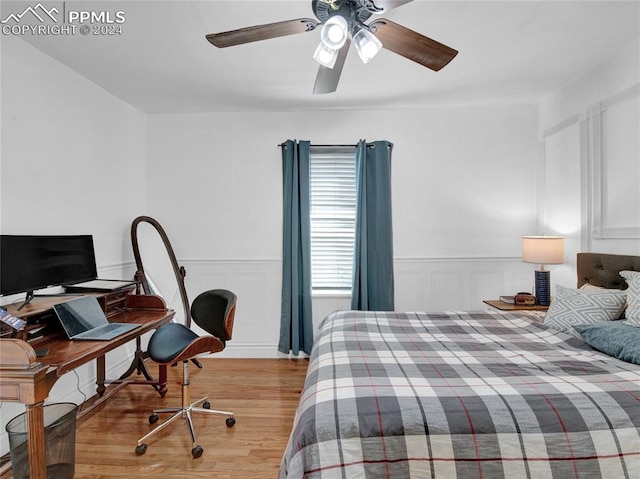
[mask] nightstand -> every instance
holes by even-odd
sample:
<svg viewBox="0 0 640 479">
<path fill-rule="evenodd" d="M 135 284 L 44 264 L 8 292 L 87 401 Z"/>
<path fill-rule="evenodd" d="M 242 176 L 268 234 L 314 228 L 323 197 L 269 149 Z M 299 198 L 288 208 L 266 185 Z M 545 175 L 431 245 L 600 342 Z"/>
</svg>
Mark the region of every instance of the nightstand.
<svg viewBox="0 0 640 479">
<path fill-rule="evenodd" d="M 548 306 L 535 305 L 531 306 L 525 306 L 521 305 L 509 304 L 499 300 L 483 300 L 484 303 L 496 309 L 503 311 L 541 311 L 543 312 L 548 310 Z"/>
</svg>

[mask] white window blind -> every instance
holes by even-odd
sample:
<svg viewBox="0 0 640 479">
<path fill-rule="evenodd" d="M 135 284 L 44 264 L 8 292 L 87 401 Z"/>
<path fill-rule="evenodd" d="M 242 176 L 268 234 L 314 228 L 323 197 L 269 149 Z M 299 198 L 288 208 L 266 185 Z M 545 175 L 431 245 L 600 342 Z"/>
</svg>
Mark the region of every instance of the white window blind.
<svg viewBox="0 0 640 479">
<path fill-rule="evenodd" d="M 311 234 L 312 290 L 350 290 L 352 283 L 352 269 L 355 229 L 356 186 L 355 179 L 355 147 L 310 147 L 310 212 Z"/>
</svg>

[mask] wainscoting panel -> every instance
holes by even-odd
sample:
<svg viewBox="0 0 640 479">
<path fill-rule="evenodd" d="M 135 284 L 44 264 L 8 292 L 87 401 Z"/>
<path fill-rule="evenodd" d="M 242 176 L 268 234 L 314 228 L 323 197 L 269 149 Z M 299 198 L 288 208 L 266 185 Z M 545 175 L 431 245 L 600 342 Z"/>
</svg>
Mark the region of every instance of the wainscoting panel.
<svg viewBox="0 0 640 479">
<path fill-rule="evenodd" d="M 415 267 L 411 264 L 407 263 L 399 266 L 397 262 L 394 266 L 395 270 L 394 289 L 395 287 L 395 301 L 396 309 L 398 309 L 398 305 L 402 305 L 402 309 L 409 311 L 419 311 L 424 310 L 423 301 L 426 294 L 426 278 L 422 267 Z"/>
<path fill-rule="evenodd" d="M 453 270 L 445 265 L 438 265 L 430 271 L 427 269 L 426 273 L 429 286 L 428 290 L 432 299 L 428 303 L 430 307 L 424 309 L 430 311 L 436 311 L 457 309 L 461 309 L 464 301 L 463 297 L 465 277 L 464 271 L 460 270 Z"/>
<path fill-rule="evenodd" d="M 190 260 L 179 261 L 187 270 L 186 286 L 190 299 L 195 298 L 200 292 L 217 288 L 229 289 L 238 296 L 233 336 L 226 349 L 218 356 L 233 357 L 276 357 L 280 325 L 281 265 L 281 260 Z"/>
<path fill-rule="evenodd" d="M 519 257 L 470 258 L 397 258 L 394 263 L 395 273 L 396 310 L 421 311 L 464 310 L 483 310 L 487 307 L 482 301 L 486 299 L 497 299 L 500 295 L 511 294 L 520 291 L 531 291 L 532 280 L 536 266 L 523 263 Z"/>
<path fill-rule="evenodd" d="M 528 264 L 526 270 L 527 271 L 510 271 L 505 277 L 506 282 L 503 288 L 505 291 L 509 291 L 508 285 L 515 285 L 520 286 L 512 292 L 516 293 L 520 291 L 534 293 L 535 275 L 536 265 Z M 556 275 L 554 270 L 552 281 L 552 294 L 555 290 L 555 283 Z M 571 280 L 575 282 L 575 272 Z M 564 285 L 568 287 L 573 285 L 572 283 Z"/>
<path fill-rule="evenodd" d="M 467 310 L 472 309 L 477 309 L 477 298 L 486 299 L 495 299 L 503 294 L 512 294 L 516 292 L 508 289 L 506 293 L 503 288 L 497 297 L 495 293 L 496 289 L 495 285 L 504 284 L 505 280 L 506 272 L 500 271 L 472 271 L 469 275 L 469 295 L 465 297 L 465 301 L 470 301 L 464 305 L 463 309 Z"/>
</svg>

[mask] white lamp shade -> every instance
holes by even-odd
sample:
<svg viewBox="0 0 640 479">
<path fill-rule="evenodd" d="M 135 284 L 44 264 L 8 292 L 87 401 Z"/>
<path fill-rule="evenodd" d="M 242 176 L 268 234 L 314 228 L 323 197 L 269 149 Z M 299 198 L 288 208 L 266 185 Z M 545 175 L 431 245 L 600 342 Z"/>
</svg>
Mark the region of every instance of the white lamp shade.
<svg viewBox="0 0 640 479">
<path fill-rule="evenodd" d="M 326 67 L 332 69 L 335 65 L 338 55 L 338 50 L 336 50 L 329 48 L 321 42 L 318 46 L 314 53 L 313 57 L 317 62 Z"/>
<path fill-rule="evenodd" d="M 542 264 L 562 264 L 564 261 L 564 238 L 560 236 L 522 236 L 522 262 Z"/>
<path fill-rule="evenodd" d="M 379 39 L 368 30 L 365 28 L 361 28 L 352 39 L 356 47 L 358 53 L 363 63 L 367 63 L 381 50 L 383 46 Z"/>
<path fill-rule="evenodd" d="M 345 43 L 348 36 L 349 29 L 347 21 L 342 15 L 334 15 L 327 20 L 323 26 L 320 35 L 322 43 L 327 47 L 334 50 L 340 49 Z"/>
</svg>

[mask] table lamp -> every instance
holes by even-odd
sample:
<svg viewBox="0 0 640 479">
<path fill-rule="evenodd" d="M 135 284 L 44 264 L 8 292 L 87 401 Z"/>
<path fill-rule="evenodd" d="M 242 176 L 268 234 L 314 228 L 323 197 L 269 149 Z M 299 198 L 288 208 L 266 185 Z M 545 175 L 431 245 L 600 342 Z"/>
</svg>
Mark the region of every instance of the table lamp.
<svg viewBox="0 0 640 479">
<path fill-rule="evenodd" d="M 547 306 L 550 304 L 550 272 L 545 269 L 545 264 L 562 264 L 564 257 L 564 238 L 559 236 L 522 236 L 522 258 L 523 262 L 540 264 L 540 269 L 535 271 L 535 290 L 536 302 L 538 305 Z"/>
</svg>

